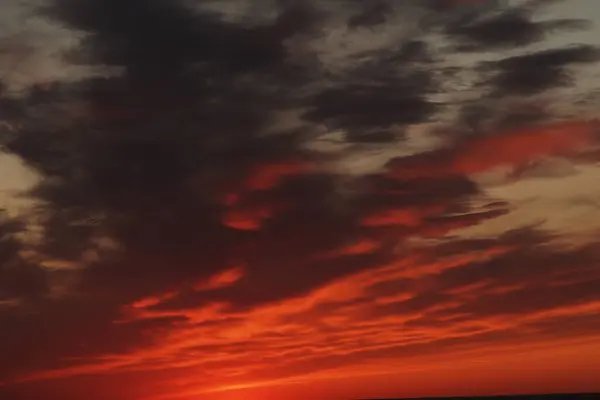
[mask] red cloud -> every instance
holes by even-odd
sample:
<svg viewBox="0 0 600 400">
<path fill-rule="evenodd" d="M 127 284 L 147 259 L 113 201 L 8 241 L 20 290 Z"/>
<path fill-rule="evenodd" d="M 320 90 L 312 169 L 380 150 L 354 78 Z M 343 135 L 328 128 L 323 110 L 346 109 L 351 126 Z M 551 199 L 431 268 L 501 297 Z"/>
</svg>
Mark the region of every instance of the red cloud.
<svg viewBox="0 0 600 400">
<path fill-rule="evenodd" d="M 414 227 L 419 226 L 426 217 L 443 213 L 447 207 L 446 205 L 432 205 L 434 206 L 420 207 L 410 207 L 384 210 L 376 212 L 364 218 L 362 222 L 362 226 L 373 227 L 396 225 L 410 227 Z"/>
<path fill-rule="evenodd" d="M 453 158 L 450 168 L 459 173 L 468 174 L 481 172 L 494 167 L 505 164 L 520 166 L 547 156 L 567 155 L 593 144 L 597 139 L 597 126 L 586 122 L 574 122 L 549 125 L 531 129 L 517 130 L 498 135 L 494 135 L 478 140 L 467 143 L 459 148 L 459 154 Z"/>
<path fill-rule="evenodd" d="M 301 160 L 281 160 L 279 161 L 257 165 L 256 165 L 249 175 L 245 180 L 244 187 L 250 190 L 265 190 L 276 186 L 283 178 L 308 172 L 314 169 L 314 167 L 311 163 Z"/>
<path fill-rule="evenodd" d="M 376 241 L 368 239 L 362 239 L 350 244 L 331 251 L 324 254 L 316 257 L 317 259 L 324 258 L 334 258 L 349 255 L 358 255 L 374 253 L 380 247 L 380 243 Z"/>
<path fill-rule="evenodd" d="M 264 219 L 268 218 L 270 214 L 269 210 L 232 210 L 225 213 L 222 220 L 224 225 L 239 230 L 247 230 L 251 231 L 260 229 Z"/>
<path fill-rule="evenodd" d="M 548 125 L 499 133 L 458 143 L 455 147 L 409 157 L 395 159 L 388 164 L 391 176 L 400 179 L 411 179 L 459 174 L 470 174 L 479 173 L 503 165 L 521 166 L 547 156 L 570 155 L 596 143 L 598 139 L 597 124 L 586 122 L 568 122 Z"/>
<path fill-rule="evenodd" d="M 221 202 L 228 208 L 224 213 L 222 219 L 224 225 L 240 230 L 259 230 L 265 220 L 270 218 L 275 214 L 289 207 L 281 202 L 278 203 L 268 200 L 259 200 L 251 198 L 253 192 L 267 191 L 276 187 L 284 180 L 289 177 L 304 174 L 315 170 L 315 166 L 308 162 L 296 159 L 288 159 L 269 162 L 255 165 L 242 182 L 238 182 L 237 187 L 230 188 L 222 195 Z"/>
</svg>

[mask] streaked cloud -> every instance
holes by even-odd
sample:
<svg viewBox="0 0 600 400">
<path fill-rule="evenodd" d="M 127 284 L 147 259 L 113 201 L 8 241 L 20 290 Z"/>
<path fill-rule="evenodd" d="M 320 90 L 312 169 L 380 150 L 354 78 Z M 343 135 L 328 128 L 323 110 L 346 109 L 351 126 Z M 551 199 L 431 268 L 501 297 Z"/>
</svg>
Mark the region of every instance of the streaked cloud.
<svg viewBox="0 0 600 400">
<path fill-rule="evenodd" d="M 546 1 L 497 8 L 444 2 L 380 1 L 368 6 L 349 0 L 324 3 L 270 2 L 232 14 L 230 5 L 190 6 L 180 1 L 53 0 L 36 14 L 85 37 L 64 56 L 81 76 L 32 86 L 20 93 L 2 92 L 3 121 L 17 129 L 0 131 L 1 150 L 19 158 L 40 177 L 27 194 L 36 206 L 0 221 L 0 319 L 3 329 L 0 394 L 101 399 L 181 399 L 235 388 L 270 387 L 337 379 L 343 373 L 360 379 L 398 369 L 399 363 L 426 373 L 442 365 L 433 358 L 470 360 L 478 355 L 517 362 L 543 349 L 562 361 L 569 349 L 593 349 L 600 322 L 600 255 L 593 222 L 571 218 L 596 214 L 584 202 L 594 202 L 599 125 L 585 115 L 568 117 L 548 111 L 563 106 L 556 94 L 577 79 L 577 66 L 597 63 L 596 47 L 531 49 L 557 32 L 586 28 L 580 20 L 537 21 L 534 17 Z M 448 89 L 466 73 L 474 76 L 468 90 L 478 93 L 476 103 Z M 455 70 L 450 61 L 488 52 L 498 55 Z M 420 22 L 398 30 L 394 21 L 405 18 Z M 368 166 L 356 166 L 354 160 L 368 153 L 373 157 Z M 102 77 L 85 73 L 81 67 L 104 70 Z M 583 361 L 571 359 L 568 365 L 577 368 Z M 449 101 L 435 100 L 441 91 Z"/>
</svg>

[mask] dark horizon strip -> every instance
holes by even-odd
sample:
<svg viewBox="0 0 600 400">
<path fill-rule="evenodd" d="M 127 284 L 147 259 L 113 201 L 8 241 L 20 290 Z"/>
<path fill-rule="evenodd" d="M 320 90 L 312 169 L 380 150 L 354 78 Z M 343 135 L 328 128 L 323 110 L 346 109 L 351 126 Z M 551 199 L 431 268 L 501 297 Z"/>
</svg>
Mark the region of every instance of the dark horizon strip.
<svg viewBox="0 0 600 400">
<path fill-rule="evenodd" d="M 559 394 L 533 394 L 511 395 L 478 396 L 439 397 L 433 397 L 397 398 L 375 398 L 357 399 L 360 400 L 464 400 L 468 399 L 487 400 L 493 400 L 526 399 L 532 400 L 536 399 L 561 400 L 585 400 L 600 399 L 600 393 L 561 393 Z"/>
</svg>

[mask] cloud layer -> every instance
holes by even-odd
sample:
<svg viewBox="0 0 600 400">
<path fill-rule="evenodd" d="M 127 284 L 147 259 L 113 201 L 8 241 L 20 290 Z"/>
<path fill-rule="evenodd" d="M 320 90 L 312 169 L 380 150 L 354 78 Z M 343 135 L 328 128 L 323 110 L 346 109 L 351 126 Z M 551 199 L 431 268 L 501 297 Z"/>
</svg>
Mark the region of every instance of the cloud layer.
<svg viewBox="0 0 600 400">
<path fill-rule="evenodd" d="M 566 120 L 539 107 L 513 109 L 543 93 L 550 104 L 557 104 L 553 93 L 576 78 L 577 66 L 597 61 L 597 49 L 583 46 L 529 52 L 527 47 L 558 31 L 586 27 L 581 20 L 534 22 L 532 14 L 546 3 L 534 0 L 519 7 L 450 6 L 450 2 L 376 2 L 368 6 L 352 1 L 311 2 L 265 1 L 261 8 L 234 15 L 210 3 L 154 0 L 54 0 L 38 14 L 82 35 L 81 44 L 64 56 L 70 64 L 101 67 L 102 76 L 82 74 L 81 80 L 38 83 L 20 95 L 2 91 L 4 129 L 0 135 L 4 151 L 20 156 L 41 178 L 28 195 L 37 203 L 29 214 L 0 220 L 0 320 L 2 330 L 0 373 L 7 395 L 46 393 L 46 398 L 87 395 L 93 398 L 188 398 L 211 388 L 312 376 L 326 378 L 351 363 L 359 375 L 378 362 L 383 370 L 395 360 L 425 360 L 430 354 L 454 354 L 591 338 L 598 332 L 600 270 L 597 243 L 582 242 L 568 247 L 556 244 L 560 233 L 532 227 L 509 229 L 495 238 L 464 238 L 455 233 L 510 213 L 512 205 L 487 197 L 473 176 L 508 167 L 520 172 L 550 157 L 591 161 L 600 136 L 595 121 Z M 424 152 L 393 157 L 381 169 L 356 177 L 332 167 L 348 154 L 322 152 L 317 143 L 334 130 L 343 133 L 342 145 L 355 149 L 403 148 L 408 130 L 443 119 L 450 112 L 452 121 L 433 131 L 441 145 Z M 494 50 L 502 56 L 464 70 L 474 75 L 480 103 L 453 97 L 449 102 L 435 100 L 451 84 L 461 84 L 451 55 Z M 423 21 L 397 30 L 398 20 Z M 344 46 L 330 44 L 338 36 Z M 448 47 L 434 44 L 442 37 Z"/>
</svg>

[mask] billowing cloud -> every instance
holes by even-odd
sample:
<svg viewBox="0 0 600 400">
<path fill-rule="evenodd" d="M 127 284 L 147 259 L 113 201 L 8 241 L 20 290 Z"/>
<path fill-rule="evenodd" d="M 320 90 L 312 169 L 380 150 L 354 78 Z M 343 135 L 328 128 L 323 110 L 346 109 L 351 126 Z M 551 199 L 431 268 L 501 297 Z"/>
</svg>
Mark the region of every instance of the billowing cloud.
<svg viewBox="0 0 600 400">
<path fill-rule="evenodd" d="M 0 394 L 73 398 L 88 392 L 91 399 L 186 399 L 214 389 L 334 378 L 339 373 L 369 374 L 376 364 L 381 372 L 400 361 L 420 366 L 432 353 L 460 357 L 470 353 L 589 340 L 597 335 L 600 306 L 597 242 L 560 247 L 555 240 L 561 233 L 514 225 L 493 238 L 467 238 L 456 233 L 510 214 L 512 204 L 488 196 L 475 176 L 505 167 L 519 172 L 557 156 L 582 163 L 598 143 L 598 124 L 582 118 L 558 121 L 541 106 L 531 112 L 538 117 L 520 119 L 522 110 L 508 111 L 512 124 L 493 124 L 486 130 L 457 134 L 469 109 L 458 99 L 457 121 L 441 128 L 439 147 L 392 158 L 381 169 L 358 176 L 343 173 L 336 165 L 348 153 L 319 151 L 320 133 L 342 132 L 341 145 L 356 151 L 404 146 L 407 131 L 439 119 L 449 106 L 435 99 L 443 87 L 444 58 L 457 51 L 521 49 L 552 32 L 583 25 L 576 21 L 533 22 L 534 3 L 501 9 L 447 2 L 377 2 L 370 6 L 342 0 L 325 4 L 265 0 L 263 10 L 231 15 L 227 7 L 167 0 L 55 0 L 44 6 L 39 14 L 83 36 L 80 44 L 65 56 L 72 65 L 100 68 L 102 75 L 82 74 L 80 79 L 47 83 L 15 96 L 3 92 L 4 119 L 13 129 L 0 131 L 3 150 L 19 157 L 41 177 L 28 194 L 37 204 L 17 222 L 0 220 L 0 322 L 3 327 L 0 368 Z M 524 96 L 554 86 L 573 64 L 596 62 L 596 49 L 580 47 L 504 58 L 472 70 L 495 97 Z M 346 48 L 330 48 L 334 61 L 328 60 L 318 46 L 335 36 L 368 35 L 380 35 L 378 44 L 345 43 Z M 398 33 L 391 21 L 402 16 L 425 19 L 418 27 Z M 538 81 L 529 81 L 533 65 L 544 62 Z M 440 34 L 452 45 L 450 51 L 433 43 Z"/>
</svg>

